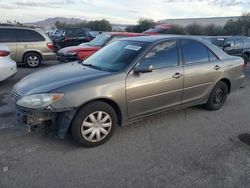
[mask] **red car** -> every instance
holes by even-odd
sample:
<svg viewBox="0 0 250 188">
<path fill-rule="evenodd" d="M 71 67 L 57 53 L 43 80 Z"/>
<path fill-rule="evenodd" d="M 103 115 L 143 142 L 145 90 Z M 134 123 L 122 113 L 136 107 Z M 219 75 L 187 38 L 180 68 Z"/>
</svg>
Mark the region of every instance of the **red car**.
<svg viewBox="0 0 250 188">
<path fill-rule="evenodd" d="M 137 33 L 119 32 L 107 32 L 109 33 L 104 33 L 98 36 L 90 42 L 88 43 L 83 43 L 78 46 L 74 46 L 63 48 L 62 49 L 58 51 L 58 60 L 61 62 L 69 62 L 79 60 L 83 60 L 87 58 L 106 45 L 116 40 L 123 38 L 129 37 L 144 36 L 148 34 Z"/>
<path fill-rule="evenodd" d="M 161 25 L 156 25 L 155 27 L 148 30 L 143 33 L 145 34 L 152 35 L 165 34 L 165 30 L 166 31 L 172 28 L 172 25 L 166 24 L 159 24 Z"/>
</svg>

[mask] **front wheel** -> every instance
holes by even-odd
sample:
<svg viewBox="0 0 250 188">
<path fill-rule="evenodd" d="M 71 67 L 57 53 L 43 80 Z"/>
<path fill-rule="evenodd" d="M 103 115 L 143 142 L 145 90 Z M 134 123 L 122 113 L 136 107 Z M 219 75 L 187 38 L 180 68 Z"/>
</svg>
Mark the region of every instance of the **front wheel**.
<svg viewBox="0 0 250 188">
<path fill-rule="evenodd" d="M 205 105 L 206 108 L 213 111 L 215 110 L 219 110 L 222 107 L 226 100 L 228 93 L 228 87 L 226 83 L 222 81 L 218 82 L 212 91 L 208 100 L 206 104 Z"/>
<path fill-rule="evenodd" d="M 117 126 L 117 116 L 115 111 L 111 106 L 104 102 L 98 101 L 96 101 L 88 104 L 82 107 L 76 115 L 71 125 L 71 132 L 74 139 L 76 141 L 80 144 L 86 147 L 92 147 L 100 145 L 107 141 L 112 135 L 116 126 Z"/>
</svg>

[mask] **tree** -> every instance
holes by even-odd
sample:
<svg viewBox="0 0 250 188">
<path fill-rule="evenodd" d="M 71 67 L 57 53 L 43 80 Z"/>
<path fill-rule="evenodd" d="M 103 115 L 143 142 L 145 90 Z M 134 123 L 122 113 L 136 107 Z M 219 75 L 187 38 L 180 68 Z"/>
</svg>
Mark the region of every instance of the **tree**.
<svg viewBox="0 0 250 188">
<path fill-rule="evenodd" d="M 204 31 L 204 29 L 201 25 L 194 23 L 192 24 L 191 24 L 187 26 L 186 27 L 185 29 L 188 34 L 191 35 L 202 35 Z"/>
<path fill-rule="evenodd" d="M 242 26 L 240 22 L 238 21 L 240 20 L 236 20 L 230 19 L 225 25 L 223 29 L 224 30 L 224 34 L 227 35 L 241 35 L 242 33 Z"/>
<path fill-rule="evenodd" d="M 61 23 L 60 21 L 56 21 L 55 25 L 57 29 L 61 29 L 66 28 L 66 23 Z"/>
<path fill-rule="evenodd" d="M 135 32 L 135 25 L 129 25 L 124 29 L 128 32 Z"/>
<path fill-rule="evenodd" d="M 241 27 L 241 31 L 245 34 L 244 35 L 248 36 L 249 35 L 250 25 L 250 13 L 246 13 L 248 12 L 244 13 L 243 13 L 239 19 L 238 21 L 242 28 Z"/>
<path fill-rule="evenodd" d="M 136 29 L 138 29 L 138 32 L 143 32 L 149 29 L 154 27 L 156 25 L 154 21 L 151 19 L 144 18 L 140 18 L 138 22 L 138 25 Z"/>
<path fill-rule="evenodd" d="M 186 33 L 185 29 L 181 26 L 179 25 L 172 25 L 171 28 L 165 31 L 164 30 L 164 34 L 180 34 L 181 35 L 186 34 Z"/>
<path fill-rule="evenodd" d="M 135 32 L 140 33 L 145 31 L 149 29 L 154 27 L 156 24 L 152 19 L 142 18 L 141 17 L 138 21 L 138 24 L 137 25 L 133 25 L 127 26 L 125 30 L 129 32 Z"/>
<path fill-rule="evenodd" d="M 108 21 L 104 19 L 100 20 L 97 20 L 88 22 L 88 26 L 91 30 L 102 31 L 110 31 L 112 30 L 112 26 L 109 21 Z"/>
<path fill-rule="evenodd" d="M 203 34 L 209 36 L 213 36 L 224 35 L 223 27 L 214 25 L 215 24 L 210 24 L 206 26 L 205 26 L 203 30 Z"/>
<path fill-rule="evenodd" d="M 72 28 L 90 28 L 91 30 L 102 31 L 110 31 L 112 30 L 112 26 L 109 21 L 108 21 L 104 19 L 100 20 L 98 20 L 87 22 L 82 22 L 74 24 L 60 23 L 62 22 L 57 21 L 55 24 L 55 25 L 57 29 Z"/>
</svg>

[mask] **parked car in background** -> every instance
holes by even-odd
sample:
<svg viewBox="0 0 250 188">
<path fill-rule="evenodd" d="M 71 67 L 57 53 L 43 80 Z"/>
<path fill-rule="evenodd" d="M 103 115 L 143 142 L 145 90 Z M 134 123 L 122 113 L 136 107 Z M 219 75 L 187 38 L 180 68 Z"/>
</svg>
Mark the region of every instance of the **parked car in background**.
<svg viewBox="0 0 250 188">
<path fill-rule="evenodd" d="M 11 58 L 17 62 L 20 63 L 24 63 L 29 67 L 34 68 L 38 67 L 41 63 L 42 61 L 51 60 L 55 60 L 57 55 L 53 52 L 54 48 L 53 44 L 51 40 L 45 33 L 40 30 L 32 29 L 31 28 L 17 27 L 9 26 L 11 27 L 4 26 L 0 26 L 0 45 L 4 45 L 8 46 L 11 50 Z"/>
<path fill-rule="evenodd" d="M 51 37 L 55 47 L 55 51 L 57 51 L 62 48 L 69 46 L 73 46 L 78 45 L 85 42 L 89 42 L 96 37 L 96 33 L 92 33 L 90 29 L 86 28 L 70 28 L 66 29 L 60 29 L 55 32 Z"/>
<path fill-rule="evenodd" d="M 58 51 L 57 56 L 58 54 L 58 60 L 62 62 L 69 62 L 79 60 L 83 60 L 87 58 L 106 45 L 110 43 L 119 39 L 128 37 L 145 36 L 146 34 L 137 33 L 119 32 L 106 32 L 108 33 L 104 33 L 96 37 L 95 39 L 88 43 L 84 43 L 79 45 L 80 46 L 73 46 L 64 48 Z"/>
<path fill-rule="evenodd" d="M 227 54 L 232 55 L 243 57 L 245 65 L 248 63 L 250 55 L 250 39 L 249 37 L 241 36 L 218 36 L 216 37 L 206 37 L 208 41 L 209 41 L 213 44 L 224 50 Z"/>
<path fill-rule="evenodd" d="M 95 38 L 99 35 L 103 33 L 102 31 L 91 31 L 89 32 L 92 37 Z"/>
<path fill-rule="evenodd" d="M 0 46 L 0 81 L 2 81 L 10 77 L 16 73 L 17 71 L 17 67 L 16 62 L 11 59 L 10 56 L 11 51 L 10 50 L 7 46 Z"/>
<path fill-rule="evenodd" d="M 145 31 L 143 32 L 146 34 L 151 35 L 166 34 L 166 33 L 170 28 L 171 30 L 172 25 L 166 24 L 158 24 L 160 25 L 156 25 L 156 26 Z"/>
<path fill-rule="evenodd" d="M 243 67 L 243 58 L 228 55 L 218 48 L 208 42 L 190 37 L 174 36 L 145 36 L 125 38 L 111 43 L 84 61 L 64 64 L 37 72 L 23 79 L 13 87 L 13 98 L 16 102 L 19 120 L 32 127 L 50 121 L 60 139 L 64 137 L 69 128 L 73 137 L 76 141 L 84 146 L 96 146 L 102 144 L 110 138 L 117 125 L 121 126 L 158 113 L 201 104 L 205 104 L 206 108 L 210 110 L 217 110 L 221 108 L 227 99 L 227 95 L 241 86 L 244 80 Z M 49 77 L 43 75 L 54 75 Z"/>
</svg>

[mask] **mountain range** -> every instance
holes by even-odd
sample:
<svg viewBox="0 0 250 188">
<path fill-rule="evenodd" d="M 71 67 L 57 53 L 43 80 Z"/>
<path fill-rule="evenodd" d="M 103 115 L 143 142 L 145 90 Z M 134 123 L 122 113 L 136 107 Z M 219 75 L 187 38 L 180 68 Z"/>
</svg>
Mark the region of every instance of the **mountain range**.
<svg viewBox="0 0 250 188">
<path fill-rule="evenodd" d="M 71 24 L 78 24 L 76 23 L 86 22 L 86 20 L 83 20 L 79 18 L 72 18 L 60 17 L 56 17 L 54 18 L 48 18 L 41 21 L 34 22 L 28 23 L 23 23 L 26 25 L 31 26 L 48 28 L 49 27 L 54 27 L 56 22 L 58 21 L 62 23 Z"/>
</svg>

